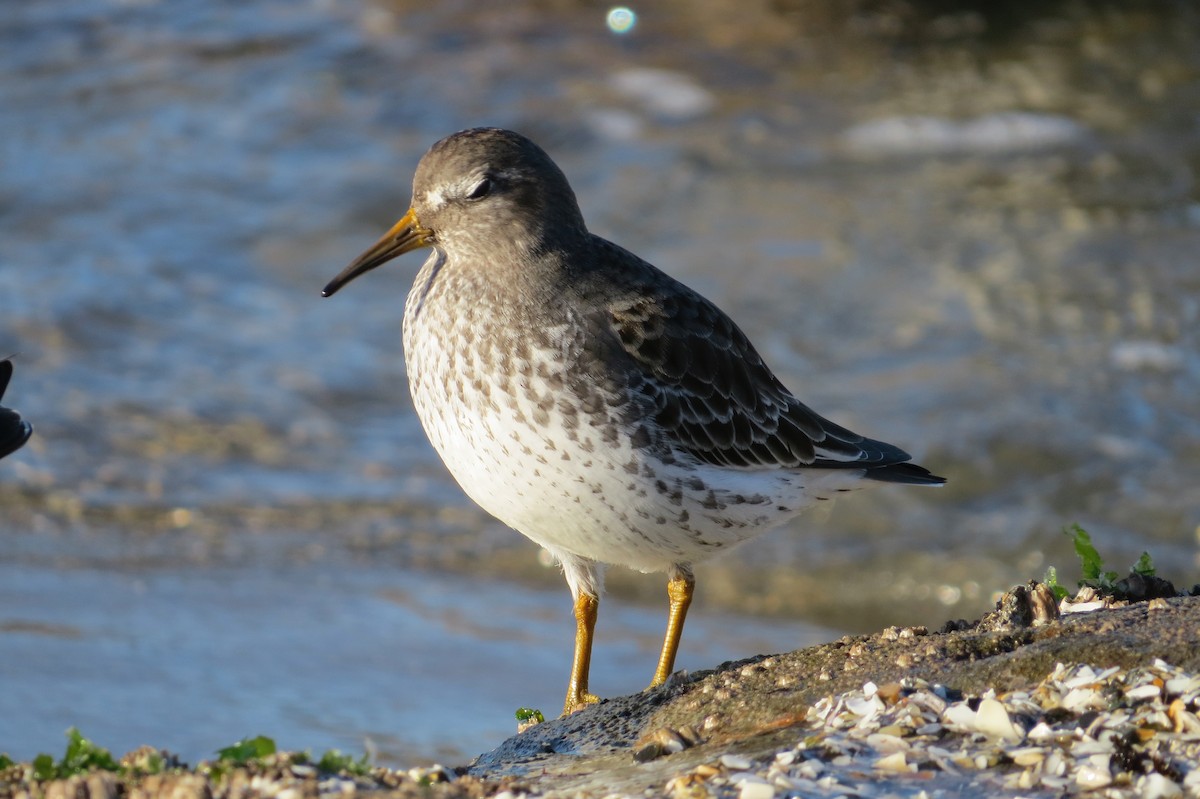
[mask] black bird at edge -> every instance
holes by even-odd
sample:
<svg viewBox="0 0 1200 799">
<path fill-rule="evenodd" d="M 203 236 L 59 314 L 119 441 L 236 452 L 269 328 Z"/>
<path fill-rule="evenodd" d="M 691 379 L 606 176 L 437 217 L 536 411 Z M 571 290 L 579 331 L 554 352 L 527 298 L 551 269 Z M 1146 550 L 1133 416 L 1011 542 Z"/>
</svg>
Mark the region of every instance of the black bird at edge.
<svg viewBox="0 0 1200 799">
<path fill-rule="evenodd" d="M 0 459 L 21 448 L 29 439 L 33 431 L 32 425 L 22 419 L 19 413 L 12 409 L 0 406 Z M 9 359 L 0 360 L 0 400 L 2 398 L 13 372 L 13 366 Z"/>
</svg>

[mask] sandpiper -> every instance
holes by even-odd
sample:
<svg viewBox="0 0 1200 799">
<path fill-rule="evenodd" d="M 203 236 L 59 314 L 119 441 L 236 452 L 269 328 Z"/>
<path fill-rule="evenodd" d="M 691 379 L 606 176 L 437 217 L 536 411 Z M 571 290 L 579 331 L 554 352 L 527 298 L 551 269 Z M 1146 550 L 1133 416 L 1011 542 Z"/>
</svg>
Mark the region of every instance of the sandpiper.
<svg viewBox="0 0 1200 799">
<path fill-rule="evenodd" d="M 573 596 L 577 631 L 564 715 L 598 700 L 588 690 L 589 663 L 605 564 L 668 574 L 669 609 L 666 636 L 650 686 L 661 685 L 671 674 L 694 584 L 692 565 L 790 520 L 814 502 L 863 486 L 866 481 L 940 486 L 945 480 L 916 465 L 897 446 L 863 437 L 825 419 L 800 402 L 772 373 L 742 331 L 715 304 L 628 251 L 588 231 L 567 178 L 544 151 L 524 136 L 503 129 L 481 128 L 458 132 L 435 143 L 417 165 L 410 209 L 386 234 L 324 287 L 327 298 L 357 277 L 408 251 L 433 248 L 407 297 L 403 322 L 404 354 L 415 409 L 431 442 L 463 490 L 488 512 L 539 544 L 558 560 Z"/>
</svg>

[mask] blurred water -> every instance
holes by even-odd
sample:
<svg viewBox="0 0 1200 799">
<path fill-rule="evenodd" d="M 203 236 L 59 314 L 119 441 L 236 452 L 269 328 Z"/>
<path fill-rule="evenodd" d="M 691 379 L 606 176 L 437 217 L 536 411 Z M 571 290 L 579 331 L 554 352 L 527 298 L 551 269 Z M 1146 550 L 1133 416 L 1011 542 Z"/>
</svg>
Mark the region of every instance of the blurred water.
<svg viewBox="0 0 1200 799">
<path fill-rule="evenodd" d="M 89 563 L 68 565 L 33 550 L 0 566 L 0 635 L 5 688 L 0 693 L 0 750 L 26 760 L 45 750 L 60 755 L 67 724 L 119 754 L 148 742 L 171 750 L 193 765 L 240 738 L 265 733 L 290 750 L 371 752 L 375 762 L 409 766 L 430 760 L 459 765 L 515 733 L 514 710 L 526 704 L 554 716 L 561 704 L 574 629 L 570 606 L 559 592 L 535 591 L 489 579 L 455 580 L 402 569 L 365 558 L 297 553 L 294 540 L 265 540 L 216 564 L 122 568 L 87 544 Z M 605 607 L 598 635 L 593 689 L 605 695 L 627 694 L 645 686 L 656 662 L 664 613 L 614 603 Z M 678 667 L 696 670 L 767 648 L 785 650 L 827 639 L 832 634 L 809 625 L 756 621 L 703 612 L 696 617 Z"/>
<path fill-rule="evenodd" d="M 378 641 L 438 638 L 437 630 L 399 629 L 429 619 L 379 597 L 397 588 L 468 615 L 504 604 L 508 626 L 530 618 L 525 656 L 547 659 L 552 708 L 564 675 L 563 588 L 526 542 L 470 507 L 432 454 L 410 410 L 400 352 L 399 315 L 417 257 L 372 274 L 369 287 L 320 300 L 320 286 L 405 211 L 414 162 L 432 141 L 458 128 L 491 123 L 523 130 L 547 147 L 571 177 L 590 225 L 702 290 L 735 316 L 788 385 L 817 410 L 854 429 L 901 444 L 952 482 L 944 491 L 877 489 L 703 567 L 690 632 L 727 656 L 752 653 L 717 610 L 803 618 L 844 630 L 976 615 L 993 592 L 1053 565 L 1074 574 L 1061 526 L 1081 521 L 1118 568 L 1148 548 L 1175 581 L 1194 582 L 1200 531 L 1200 273 L 1194 263 L 1200 244 L 1200 61 L 1195 10 L 1186 5 L 1080 6 L 852 5 L 665 3 L 642 9 L 631 32 L 613 35 L 601 7 L 585 3 L 53 1 L 13 6 L 0 21 L 0 354 L 17 353 L 17 374 L 6 398 L 38 427 L 29 447 L 0 464 L 0 663 L 21 714 L 0 713 L 0 749 L 51 750 L 70 723 L 116 747 L 91 727 L 128 696 L 104 670 L 90 683 L 79 667 L 113 645 L 193 651 L 159 633 L 134 598 L 151 596 L 177 618 L 207 625 L 186 644 L 280 658 L 305 642 L 334 641 L 347 613 L 362 612 Z M 188 656 L 166 657 L 139 678 L 144 695 L 180 704 L 152 727 L 144 717 L 105 734 L 203 753 L 260 730 L 298 747 L 394 735 L 396 756 L 431 757 L 458 744 L 465 753 L 493 744 L 532 682 L 521 668 L 488 668 L 484 677 L 414 669 L 420 696 L 511 677 L 433 719 L 367 699 L 399 689 L 370 642 L 357 641 L 353 654 L 271 689 L 258 680 L 263 660 L 205 654 L 225 682 L 192 692 Z M 657 636 L 661 579 L 613 572 L 606 612 L 643 613 Z M 431 658 L 440 664 L 469 649 L 476 664 L 502 661 L 508 646 L 472 627 Z M 294 583 L 331 585 L 256 629 L 236 609 L 287 604 Z M 188 714 L 210 690 L 254 713 L 213 724 Z M 620 692 L 638 687 L 626 664 L 605 660 L 596 679 Z M 281 577 L 274 565 L 316 542 L 320 553 Z M 41 623 L 79 631 L 69 639 L 29 631 Z M 329 698 L 303 708 L 324 676 Z M 305 621 L 328 619 L 316 638 Z"/>
</svg>

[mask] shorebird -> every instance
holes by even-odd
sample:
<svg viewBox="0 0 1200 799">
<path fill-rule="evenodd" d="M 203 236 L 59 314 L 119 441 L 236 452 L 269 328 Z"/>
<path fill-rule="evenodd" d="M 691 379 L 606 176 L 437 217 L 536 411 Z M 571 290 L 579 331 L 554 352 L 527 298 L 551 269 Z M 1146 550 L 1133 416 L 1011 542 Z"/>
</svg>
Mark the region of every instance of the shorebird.
<svg viewBox="0 0 1200 799">
<path fill-rule="evenodd" d="M 546 153 L 523 135 L 501 129 L 481 128 L 456 133 L 435 143 L 417 165 L 410 209 L 383 237 L 327 284 L 322 295 L 331 296 L 350 281 L 410 250 L 433 248 L 406 299 L 403 321 L 404 352 L 413 403 L 430 441 L 462 489 L 485 510 L 545 548 L 560 564 L 574 600 L 576 637 L 564 715 L 598 700 L 587 690 L 592 643 L 606 564 L 668 574 L 667 635 L 650 686 L 660 685 L 671 675 L 694 585 L 693 565 L 799 515 L 806 506 L 873 482 L 939 485 L 946 481 L 914 463 L 895 445 L 863 437 L 822 417 L 799 401 L 770 371 L 744 333 L 715 304 L 632 253 L 588 231 L 567 178 Z"/>
</svg>

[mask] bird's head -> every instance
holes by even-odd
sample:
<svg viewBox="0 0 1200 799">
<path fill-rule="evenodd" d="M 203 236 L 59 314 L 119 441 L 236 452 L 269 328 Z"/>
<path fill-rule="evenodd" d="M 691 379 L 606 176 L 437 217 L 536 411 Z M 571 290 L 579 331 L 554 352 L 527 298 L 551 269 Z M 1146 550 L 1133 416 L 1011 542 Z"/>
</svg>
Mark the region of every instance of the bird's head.
<svg viewBox="0 0 1200 799">
<path fill-rule="evenodd" d="M 456 133 L 437 142 L 420 160 L 414 177 L 412 203 L 407 213 L 379 240 L 327 284 L 322 294 L 327 297 L 355 278 L 404 253 L 426 247 L 437 247 L 454 256 L 474 257 L 476 263 L 488 263 L 500 250 L 515 250 L 517 255 L 555 246 L 561 238 L 587 234 L 573 191 L 559 168 L 541 148 L 520 134 L 496 128 L 477 128 Z"/>
</svg>

